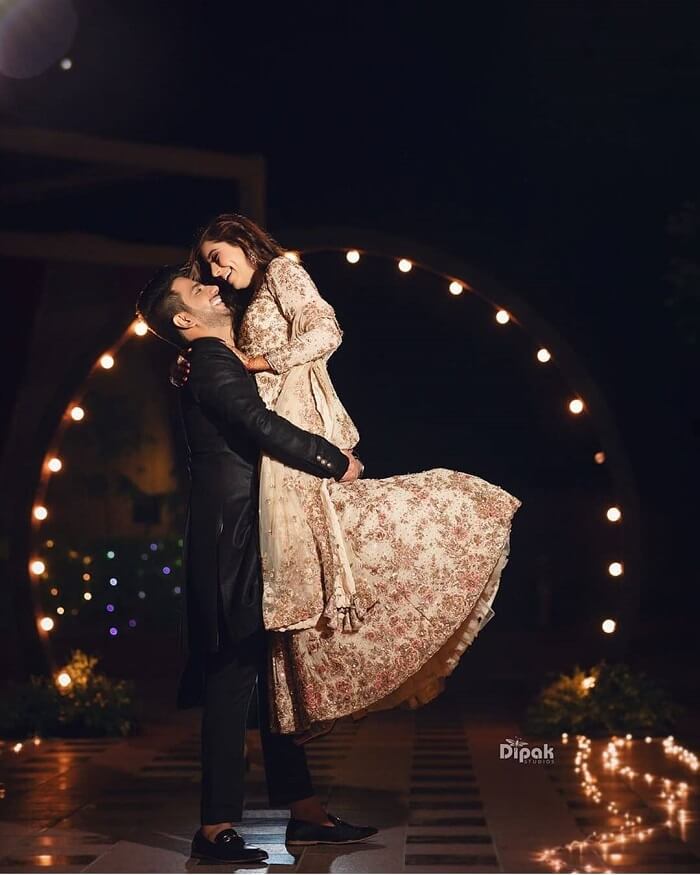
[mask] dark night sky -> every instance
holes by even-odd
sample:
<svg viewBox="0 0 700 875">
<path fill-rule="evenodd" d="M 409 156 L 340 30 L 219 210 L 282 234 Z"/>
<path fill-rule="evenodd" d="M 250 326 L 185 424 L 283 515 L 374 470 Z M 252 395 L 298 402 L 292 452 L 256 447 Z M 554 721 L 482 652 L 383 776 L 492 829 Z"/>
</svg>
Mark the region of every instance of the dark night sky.
<svg viewBox="0 0 700 875">
<path fill-rule="evenodd" d="M 522 296 L 574 345 L 614 406 L 640 482 L 652 552 L 650 573 L 682 580 L 690 565 L 682 544 L 697 521 L 693 465 L 697 453 L 698 409 L 689 372 L 691 357 L 664 301 L 672 244 L 667 233 L 668 216 L 699 197 L 700 5 L 680 2 L 639 2 L 317 3 L 262 7 L 256 16 L 233 2 L 92 2 L 76 2 L 80 24 L 71 53 L 75 67 L 66 74 L 55 67 L 33 80 L 0 80 L 0 104 L 7 120 L 120 138 L 264 154 L 268 163 L 268 224 L 271 230 L 326 224 L 376 229 L 432 244 L 476 263 Z M 129 236 L 129 208 L 121 207 L 112 220 Z M 345 326 L 347 344 L 360 334 L 362 314 Z M 435 388 L 435 407 L 447 404 L 447 396 Z M 397 331 L 409 329 L 397 314 Z"/>
</svg>

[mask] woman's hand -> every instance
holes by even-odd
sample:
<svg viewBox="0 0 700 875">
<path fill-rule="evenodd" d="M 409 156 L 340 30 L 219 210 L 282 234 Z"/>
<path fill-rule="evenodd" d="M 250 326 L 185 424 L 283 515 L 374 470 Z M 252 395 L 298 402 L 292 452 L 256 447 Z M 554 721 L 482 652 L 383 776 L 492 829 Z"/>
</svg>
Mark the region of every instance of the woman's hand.
<svg viewBox="0 0 700 875">
<path fill-rule="evenodd" d="M 170 383 L 177 388 L 183 388 L 186 384 L 189 377 L 191 366 L 186 354 L 190 352 L 189 347 L 184 354 L 178 354 L 177 358 L 172 364 L 170 370 Z"/>
<path fill-rule="evenodd" d="M 269 363 L 265 357 L 261 355 L 248 357 L 235 348 L 235 353 L 243 363 L 247 370 L 251 373 L 258 373 L 272 370 Z"/>
</svg>

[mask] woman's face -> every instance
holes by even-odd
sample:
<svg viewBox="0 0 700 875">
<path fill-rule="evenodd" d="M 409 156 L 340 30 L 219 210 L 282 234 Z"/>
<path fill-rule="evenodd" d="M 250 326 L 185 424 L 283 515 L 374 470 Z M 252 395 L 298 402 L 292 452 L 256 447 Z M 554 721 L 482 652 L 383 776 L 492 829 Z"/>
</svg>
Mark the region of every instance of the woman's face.
<svg viewBox="0 0 700 875">
<path fill-rule="evenodd" d="M 221 278 L 236 290 L 247 289 L 251 282 L 255 271 L 254 267 L 249 261 L 241 247 L 222 241 L 211 241 L 207 240 L 200 246 L 200 253 L 203 259 L 209 264 L 212 275 L 216 278 Z"/>
</svg>

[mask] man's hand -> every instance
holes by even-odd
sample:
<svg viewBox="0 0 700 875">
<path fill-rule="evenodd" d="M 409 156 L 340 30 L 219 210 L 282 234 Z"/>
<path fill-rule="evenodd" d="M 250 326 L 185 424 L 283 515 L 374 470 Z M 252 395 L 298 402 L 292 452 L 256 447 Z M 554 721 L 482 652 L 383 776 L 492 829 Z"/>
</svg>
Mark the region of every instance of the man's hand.
<svg viewBox="0 0 700 875">
<path fill-rule="evenodd" d="M 191 368 L 191 365 L 186 355 L 191 349 L 187 349 L 184 354 L 179 354 L 171 366 L 170 371 L 170 383 L 177 388 L 183 388 L 188 380 Z"/>
<path fill-rule="evenodd" d="M 343 483 L 351 483 L 358 479 L 362 474 L 364 470 L 364 466 L 362 462 L 354 456 L 350 451 L 342 450 L 344 454 L 349 460 L 350 464 L 346 472 L 338 482 Z"/>
</svg>

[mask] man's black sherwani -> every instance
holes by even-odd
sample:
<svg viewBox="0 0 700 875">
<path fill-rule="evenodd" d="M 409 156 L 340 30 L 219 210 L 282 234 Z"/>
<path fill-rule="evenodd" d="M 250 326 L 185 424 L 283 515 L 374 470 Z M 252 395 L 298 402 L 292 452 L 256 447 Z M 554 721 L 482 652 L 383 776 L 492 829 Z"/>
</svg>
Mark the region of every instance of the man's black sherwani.
<svg viewBox="0 0 700 875">
<path fill-rule="evenodd" d="M 189 652 L 210 653 L 218 650 L 223 626 L 233 642 L 242 642 L 262 627 L 262 602 L 258 528 L 258 473 L 261 450 L 286 464 L 316 476 L 340 479 L 348 468 L 348 459 L 339 449 L 320 436 L 302 430 L 266 408 L 257 391 L 255 380 L 223 342 L 213 337 L 196 339 L 191 346 L 189 379 L 180 396 L 190 459 L 191 488 L 186 540 L 186 582 Z"/>
</svg>

